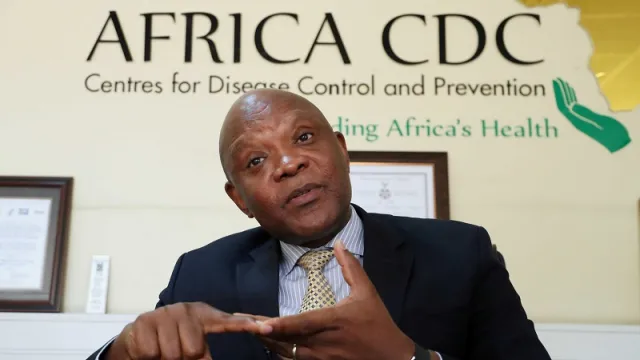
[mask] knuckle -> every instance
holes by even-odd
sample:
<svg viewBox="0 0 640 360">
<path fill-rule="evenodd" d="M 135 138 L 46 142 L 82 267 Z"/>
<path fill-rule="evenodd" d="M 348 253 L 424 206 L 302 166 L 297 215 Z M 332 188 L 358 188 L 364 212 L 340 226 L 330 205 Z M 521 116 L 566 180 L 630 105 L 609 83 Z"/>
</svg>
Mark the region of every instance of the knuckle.
<svg viewBox="0 0 640 360">
<path fill-rule="evenodd" d="M 184 303 L 182 304 L 184 313 L 192 317 L 201 317 L 202 315 L 207 313 L 212 307 L 205 303 L 201 302 L 191 302 L 189 303 Z"/>
<path fill-rule="evenodd" d="M 156 309 L 156 313 L 161 314 L 169 314 L 174 311 L 175 311 L 176 305 L 177 304 L 170 304 L 172 305 L 167 305 Z"/>
<path fill-rule="evenodd" d="M 177 304 L 173 304 L 166 307 L 166 312 L 167 316 L 169 316 L 175 319 L 179 319 L 188 316 L 189 311 L 188 309 L 188 305 L 184 303 L 175 303 Z"/>
<path fill-rule="evenodd" d="M 183 303 L 187 306 L 192 309 L 197 309 L 209 307 L 209 305 L 203 302 L 199 301 L 197 302 Z"/>
<path fill-rule="evenodd" d="M 134 322 L 134 328 L 136 324 L 138 325 L 143 324 L 147 324 L 151 323 L 154 315 L 153 312 L 147 312 L 138 316 Z"/>
<path fill-rule="evenodd" d="M 173 305 L 175 309 L 175 311 L 183 313 L 185 313 L 189 311 L 189 304 L 185 303 L 177 303 Z"/>
<path fill-rule="evenodd" d="M 183 307 L 179 304 L 173 304 L 157 309 L 158 313 L 156 319 L 157 322 L 165 325 L 169 324 L 174 324 L 183 317 L 185 316 L 183 311 Z"/>
<path fill-rule="evenodd" d="M 180 350 L 174 347 L 172 347 L 163 352 L 162 357 L 163 360 L 180 360 L 183 358 Z"/>
<path fill-rule="evenodd" d="M 205 351 L 204 346 L 199 346 L 196 345 L 192 346 L 187 346 L 183 348 L 183 355 L 188 359 L 199 359 L 205 356 Z"/>
<path fill-rule="evenodd" d="M 177 310 L 182 314 L 189 315 L 191 312 L 191 305 L 187 303 L 178 303 L 177 306 Z"/>
<path fill-rule="evenodd" d="M 129 326 L 131 326 L 129 332 L 129 336 L 131 339 L 135 339 L 140 337 L 140 333 L 143 332 L 149 321 L 147 318 L 142 318 L 144 317 L 140 316 Z"/>
<path fill-rule="evenodd" d="M 148 312 L 138 316 L 134 322 L 128 325 L 125 329 L 126 337 L 125 342 L 127 351 L 135 359 L 157 358 L 160 355 L 158 349 L 153 341 L 156 335 L 155 328 L 155 324 L 153 312 Z"/>
</svg>

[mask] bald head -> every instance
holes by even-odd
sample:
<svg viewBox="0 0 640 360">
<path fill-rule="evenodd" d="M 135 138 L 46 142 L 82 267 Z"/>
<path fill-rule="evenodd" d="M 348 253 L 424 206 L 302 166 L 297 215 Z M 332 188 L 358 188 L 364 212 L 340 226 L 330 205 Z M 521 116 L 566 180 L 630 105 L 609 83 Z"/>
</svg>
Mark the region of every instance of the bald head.
<svg viewBox="0 0 640 360">
<path fill-rule="evenodd" d="M 291 116 L 298 112 L 308 113 L 310 116 L 323 124 L 320 125 L 330 127 L 330 125 L 320 110 L 308 100 L 298 95 L 291 92 L 275 89 L 258 89 L 244 94 L 237 99 L 232 105 L 224 119 L 220 133 L 219 140 L 219 154 L 221 162 L 228 179 L 229 175 L 226 165 L 226 154 L 234 140 L 249 128 L 256 125 L 260 120 L 271 119 L 276 119 Z"/>
</svg>

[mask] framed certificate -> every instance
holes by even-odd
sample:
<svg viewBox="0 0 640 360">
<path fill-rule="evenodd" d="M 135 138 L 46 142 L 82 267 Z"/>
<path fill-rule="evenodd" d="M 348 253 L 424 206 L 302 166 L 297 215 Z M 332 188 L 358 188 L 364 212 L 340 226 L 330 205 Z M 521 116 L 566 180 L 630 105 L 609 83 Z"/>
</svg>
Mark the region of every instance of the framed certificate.
<svg viewBox="0 0 640 360">
<path fill-rule="evenodd" d="M 61 312 L 61 291 L 63 279 L 63 271 L 69 226 L 73 179 L 56 177 L 0 177 L 0 311 L 39 312 Z"/>
<path fill-rule="evenodd" d="M 360 206 L 368 212 L 385 213 L 400 216 L 427 218 L 450 219 L 449 200 L 448 171 L 448 158 L 446 152 L 386 152 L 350 151 L 350 176 L 352 184 L 352 202 Z"/>
</svg>

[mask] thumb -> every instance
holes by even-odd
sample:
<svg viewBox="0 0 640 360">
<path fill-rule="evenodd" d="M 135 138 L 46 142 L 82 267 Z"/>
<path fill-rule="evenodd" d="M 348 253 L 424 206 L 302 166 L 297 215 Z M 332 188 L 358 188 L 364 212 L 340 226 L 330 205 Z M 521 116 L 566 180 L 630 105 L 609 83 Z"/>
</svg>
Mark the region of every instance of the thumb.
<svg viewBox="0 0 640 360">
<path fill-rule="evenodd" d="M 368 290 L 373 289 L 373 286 L 360 263 L 343 244 L 339 239 L 334 246 L 334 253 L 338 262 L 341 267 L 343 276 L 348 285 L 352 288 L 352 292 L 359 289 Z"/>
</svg>

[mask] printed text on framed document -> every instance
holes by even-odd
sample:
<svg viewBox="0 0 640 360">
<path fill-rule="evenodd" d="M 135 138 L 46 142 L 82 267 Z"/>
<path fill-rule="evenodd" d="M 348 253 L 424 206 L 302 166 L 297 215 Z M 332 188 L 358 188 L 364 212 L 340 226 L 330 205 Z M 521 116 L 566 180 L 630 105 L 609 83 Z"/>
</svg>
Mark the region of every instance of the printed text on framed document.
<svg viewBox="0 0 640 360">
<path fill-rule="evenodd" d="M 0 311 L 39 312 L 61 312 L 61 303 L 64 265 L 70 217 L 71 199 L 73 179 L 57 177 L 19 177 L 0 177 Z"/>
</svg>

